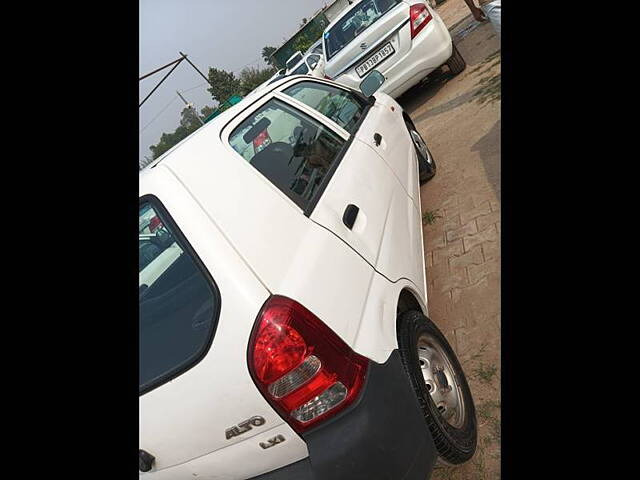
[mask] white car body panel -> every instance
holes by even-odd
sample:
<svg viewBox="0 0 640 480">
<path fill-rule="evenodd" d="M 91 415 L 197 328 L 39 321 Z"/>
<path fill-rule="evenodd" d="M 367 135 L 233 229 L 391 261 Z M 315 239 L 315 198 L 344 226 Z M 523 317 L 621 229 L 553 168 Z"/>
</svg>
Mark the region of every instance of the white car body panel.
<svg viewBox="0 0 640 480">
<path fill-rule="evenodd" d="M 379 95 L 310 217 L 227 144 L 229 135 L 249 114 L 276 95 L 348 138 L 348 133 L 312 109 L 277 92 L 309 76 L 282 79 L 225 111 L 140 174 L 140 195 L 153 194 L 159 198 L 216 282 L 222 299 L 219 320 L 211 348 L 201 362 L 179 376 L 140 397 L 140 447 L 156 456 L 154 468 L 140 478 L 190 480 L 195 477 L 242 480 L 285 466 L 309 456 L 305 443 L 265 400 L 252 381 L 247 367 L 247 346 L 259 310 L 271 293 L 293 298 L 314 313 L 355 351 L 378 363 L 384 363 L 396 347 L 396 310 L 401 290 L 412 291 L 425 314 L 427 302 L 416 156 L 403 123 L 401 106 L 384 95 Z M 258 414 L 266 419 L 265 425 L 227 440 L 225 430 Z M 352 231 L 347 230 L 341 216 L 348 202 L 362 207 Z M 264 450 L 258 444 L 281 433 L 287 441 L 281 446 Z M 371 141 L 374 132 L 380 132 L 384 140 L 377 148 Z"/>
<path fill-rule="evenodd" d="M 224 455 L 248 458 L 261 450 L 257 436 L 269 431 L 284 435 L 289 446 L 275 454 L 283 466 L 307 456 L 306 444 L 283 420 L 267 402 L 255 386 L 247 368 L 246 351 L 249 337 L 258 313 L 269 293 L 225 239 L 212 220 L 164 165 L 159 165 L 147 175 L 141 175 L 140 194 L 151 193 L 159 198 L 213 277 L 222 298 L 219 320 L 211 348 L 200 362 L 176 378 L 140 396 L 140 447 L 155 454 L 156 460 L 154 469 L 146 474 L 149 480 L 162 471 L 216 451 L 234 448 Z M 267 423 L 240 436 L 226 439 L 225 430 L 255 415 L 263 416 Z M 246 479 L 239 471 L 237 462 L 217 466 L 216 472 L 222 478 Z M 273 468 L 273 452 L 250 464 L 254 476 L 262 469 Z M 169 478 L 183 478 L 172 473 Z M 248 468 L 245 464 L 241 470 L 246 473 Z"/>
<path fill-rule="evenodd" d="M 410 136 L 406 127 L 402 107 L 389 96 L 383 93 L 375 93 L 376 102 L 372 107 L 368 114 L 371 118 L 364 122 L 356 133 L 357 138 L 373 146 L 373 136 L 377 133 L 381 135 L 382 141 L 375 149 L 387 163 L 390 168 L 418 209 L 422 209 L 419 200 L 419 185 L 417 165 L 417 156 L 413 145 L 410 140 Z"/>
<path fill-rule="evenodd" d="M 393 98 L 398 97 L 448 60 L 452 53 L 452 41 L 446 26 L 436 11 L 427 5 L 429 11 L 433 18 L 412 40 L 409 11 L 411 5 L 420 3 L 426 5 L 422 0 L 408 0 L 395 7 L 355 38 L 334 56 L 325 61 L 325 73 L 336 82 L 357 89 L 363 79 L 356 72 L 356 68 L 389 41 L 396 52 L 373 68 L 384 74 L 386 81 L 380 88 L 379 93 L 386 93 Z M 357 8 L 357 4 L 346 10 L 325 28 L 325 34 L 344 16 L 353 8 Z M 367 50 L 363 51 L 360 46 L 363 42 L 367 44 Z M 324 45 L 325 58 L 327 58 L 326 45 L 326 41 Z"/>
<path fill-rule="evenodd" d="M 168 159 L 166 164 L 184 183 L 192 195 L 199 200 L 202 207 L 217 223 L 242 257 L 271 292 L 289 296 L 302 303 L 326 323 L 350 345 L 353 341 L 353 335 L 349 335 L 349 319 L 360 319 L 373 269 L 360 256 L 329 231 L 303 215 L 301 209 L 236 153 L 226 142 L 222 144 L 201 134 L 181 149 L 182 155 Z M 333 262 L 338 262 L 347 273 L 337 279 Z M 215 182 L 216 188 L 210 188 L 215 177 L 234 178 L 235 182 Z M 251 214 L 251 222 L 237 221 L 245 216 Z M 234 121 L 225 131 L 230 132 L 235 125 Z M 212 138 L 218 137 L 218 132 L 211 131 Z M 238 194 L 238 185 L 242 185 L 242 195 Z M 340 314 L 336 315 L 336 305 L 340 305 Z"/>
</svg>

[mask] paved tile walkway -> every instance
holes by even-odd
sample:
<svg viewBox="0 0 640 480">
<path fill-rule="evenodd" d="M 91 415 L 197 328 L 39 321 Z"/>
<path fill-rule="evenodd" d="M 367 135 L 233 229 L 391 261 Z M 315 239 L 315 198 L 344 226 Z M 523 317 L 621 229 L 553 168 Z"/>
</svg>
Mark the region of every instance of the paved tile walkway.
<svg viewBox="0 0 640 480">
<path fill-rule="evenodd" d="M 467 64 L 466 70 L 452 79 L 448 73 L 408 92 L 398 100 L 410 114 L 433 154 L 439 169 L 435 178 L 421 188 L 423 214 L 432 218 L 431 224 L 425 221 L 424 231 L 429 315 L 444 332 L 459 356 L 474 395 L 479 425 L 478 453 L 468 464 L 453 468 L 438 465 L 432 479 L 500 479 L 500 148 L 500 67 L 499 42 L 489 23 L 478 24 L 469 15 L 468 9 L 462 0 L 449 0 L 437 8 L 448 26 L 453 26 L 452 35 Z"/>
</svg>

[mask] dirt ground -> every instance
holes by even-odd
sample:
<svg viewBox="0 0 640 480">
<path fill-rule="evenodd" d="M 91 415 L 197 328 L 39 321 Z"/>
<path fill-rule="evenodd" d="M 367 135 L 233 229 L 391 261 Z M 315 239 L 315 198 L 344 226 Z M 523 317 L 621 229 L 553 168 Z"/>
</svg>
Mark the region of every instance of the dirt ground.
<svg viewBox="0 0 640 480">
<path fill-rule="evenodd" d="M 479 427 L 478 451 L 470 461 L 462 466 L 450 467 L 437 464 L 432 480 L 492 480 L 500 478 L 500 141 L 501 116 L 500 111 L 501 73 L 500 43 L 489 23 L 477 24 L 463 0 L 448 0 L 437 8 L 450 30 L 454 41 L 467 63 L 467 69 L 454 78 L 447 71 L 408 91 L 398 100 L 411 116 L 430 149 L 437 164 L 437 176 L 421 188 L 428 290 L 428 305 L 430 317 L 443 331 L 458 354 L 470 384 L 475 402 Z"/>
</svg>

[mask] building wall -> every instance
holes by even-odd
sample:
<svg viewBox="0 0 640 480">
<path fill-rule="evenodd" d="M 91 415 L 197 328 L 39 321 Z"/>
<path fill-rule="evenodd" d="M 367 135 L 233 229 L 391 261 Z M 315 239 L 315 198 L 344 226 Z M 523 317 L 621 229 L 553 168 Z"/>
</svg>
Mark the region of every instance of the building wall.
<svg viewBox="0 0 640 480">
<path fill-rule="evenodd" d="M 318 33 L 318 29 L 323 29 L 347 7 L 349 6 L 348 0 L 336 0 L 315 16 L 301 29 L 297 32 L 275 51 L 272 56 L 275 60 L 276 65 L 280 68 L 284 67 L 286 60 L 297 51 L 295 45 L 300 37 L 306 36 L 315 41 L 322 35 Z"/>
<path fill-rule="evenodd" d="M 333 4 L 329 5 L 324 11 L 324 13 L 329 21 L 332 22 L 343 10 L 349 6 L 348 0 L 336 0 Z"/>
</svg>

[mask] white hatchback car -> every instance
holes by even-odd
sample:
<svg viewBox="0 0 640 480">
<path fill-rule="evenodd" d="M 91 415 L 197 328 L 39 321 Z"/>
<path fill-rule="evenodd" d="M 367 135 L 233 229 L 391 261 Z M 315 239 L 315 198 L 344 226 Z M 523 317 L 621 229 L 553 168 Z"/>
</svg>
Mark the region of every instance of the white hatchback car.
<svg viewBox="0 0 640 480">
<path fill-rule="evenodd" d="M 407 114 L 390 96 L 378 93 L 370 96 L 323 79 L 296 76 L 283 79 L 222 113 L 139 173 L 140 216 L 157 215 L 162 226 L 164 248 L 174 249 L 169 256 L 155 249 L 142 263 L 139 311 L 140 476 L 150 480 L 236 479 L 275 480 L 427 479 L 438 456 L 451 465 L 469 460 L 476 448 L 476 420 L 472 396 L 457 358 L 444 336 L 428 318 L 418 171 L 432 175 L 424 144 Z M 360 88 L 369 94 L 385 79 L 375 70 Z M 148 271 L 159 272 L 149 281 Z"/>
<path fill-rule="evenodd" d="M 321 78 L 324 78 L 324 59 L 323 54 L 310 51 L 305 54 L 298 64 L 297 64 L 288 71 L 287 70 L 287 75 L 308 75 Z"/>
<path fill-rule="evenodd" d="M 315 48 L 311 47 L 304 56 L 301 52 L 297 52 L 287 61 L 291 68 L 284 68 L 279 70 L 265 82 L 258 86 L 255 90 L 260 90 L 268 85 L 277 81 L 289 75 L 307 75 L 320 78 L 324 78 L 324 58 L 322 52 L 322 46 L 320 42 Z M 321 48 L 318 53 L 318 46 Z"/>
<path fill-rule="evenodd" d="M 373 69 L 380 71 L 387 80 L 380 90 L 395 98 L 417 84 L 429 74 L 443 65 L 447 65 L 452 74 L 458 74 L 467 66 L 454 44 L 446 26 L 436 11 L 423 0 L 361 0 L 345 10 L 326 27 L 323 34 L 324 41 L 325 77 L 356 89 L 364 77 Z"/>
</svg>

